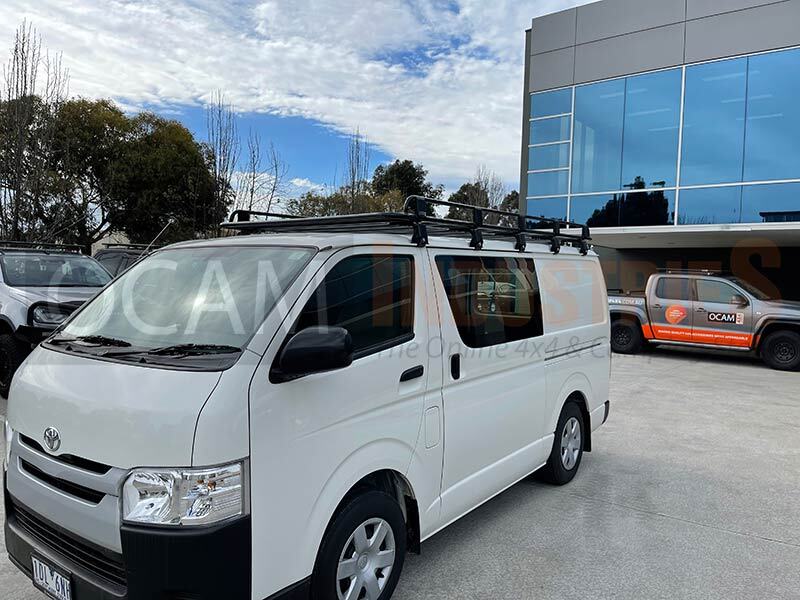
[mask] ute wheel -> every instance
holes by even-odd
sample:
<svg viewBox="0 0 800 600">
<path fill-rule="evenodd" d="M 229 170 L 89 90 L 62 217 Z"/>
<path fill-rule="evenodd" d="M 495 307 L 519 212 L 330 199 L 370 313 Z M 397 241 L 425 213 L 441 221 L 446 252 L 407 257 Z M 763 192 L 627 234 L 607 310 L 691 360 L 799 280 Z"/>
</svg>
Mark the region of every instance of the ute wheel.
<svg viewBox="0 0 800 600">
<path fill-rule="evenodd" d="M 641 351 L 644 343 L 644 338 L 639 324 L 627 319 L 618 319 L 612 323 L 611 330 L 611 347 L 613 352 L 621 354 L 635 354 Z"/>
<path fill-rule="evenodd" d="M 388 600 L 392 595 L 399 579 L 405 559 L 407 532 L 403 513 L 395 498 L 383 492 L 370 491 L 357 497 L 336 516 L 326 533 L 319 551 L 311 583 L 311 597 L 317 600 Z"/>
<path fill-rule="evenodd" d="M 25 357 L 20 345 L 12 335 L 3 333 L 0 337 L 0 396 L 7 399 L 13 376 Z"/>
<path fill-rule="evenodd" d="M 582 412 L 575 402 L 568 401 L 562 410 L 555 433 L 555 437 L 548 463 L 538 472 L 542 479 L 556 485 L 564 485 L 572 481 L 578 470 L 582 459 L 585 435 L 585 426 Z"/>
<path fill-rule="evenodd" d="M 792 331 L 778 331 L 769 334 L 762 345 L 761 354 L 762 358 L 767 365 L 773 369 L 787 371 L 793 371 L 800 368 L 800 334 Z"/>
</svg>

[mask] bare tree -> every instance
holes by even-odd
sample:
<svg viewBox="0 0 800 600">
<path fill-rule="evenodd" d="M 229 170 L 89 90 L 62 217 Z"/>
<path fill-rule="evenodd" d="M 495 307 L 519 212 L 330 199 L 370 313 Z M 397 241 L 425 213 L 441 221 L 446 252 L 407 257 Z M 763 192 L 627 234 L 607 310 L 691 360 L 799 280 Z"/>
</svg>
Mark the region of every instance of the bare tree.
<svg viewBox="0 0 800 600">
<path fill-rule="evenodd" d="M 240 175 L 237 193 L 237 208 L 244 208 L 250 210 L 260 210 L 268 212 L 281 200 L 286 189 L 286 179 L 290 168 L 283 160 L 272 142 L 264 153 L 262 149 L 262 138 L 258 133 L 251 129 L 248 134 L 245 171 Z"/>
<path fill-rule="evenodd" d="M 368 210 L 368 203 L 371 152 L 367 140 L 360 134 L 360 130 L 356 129 L 350 136 L 348 145 L 345 168 L 345 181 L 342 187 L 349 204 L 349 212 L 353 213 L 364 212 Z"/>
<path fill-rule="evenodd" d="M 0 114 L 0 230 L 5 238 L 19 239 L 34 236 L 37 222 L 45 209 L 44 201 L 58 110 L 67 97 L 68 73 L 63 67 L 60 55 L 51 56 L 46 50 L 43 54 L 41 37 L 29 23 L 23 22 L 16 31 L 11 57 L 3 68 L 2 110 Z"/>
<path fill-rule="evenodd" d="M 226 101 L 224 94 L 220 89 L 213 93 L 211 102 L 206 109 L 208 142 L 211 153 L 211 169 L 215 184 L 215 203 L 230 204 L 234 199 L 234 193 L 233 180 L 240 153 L 240 143 L 234 107 Z"/>
</svg>

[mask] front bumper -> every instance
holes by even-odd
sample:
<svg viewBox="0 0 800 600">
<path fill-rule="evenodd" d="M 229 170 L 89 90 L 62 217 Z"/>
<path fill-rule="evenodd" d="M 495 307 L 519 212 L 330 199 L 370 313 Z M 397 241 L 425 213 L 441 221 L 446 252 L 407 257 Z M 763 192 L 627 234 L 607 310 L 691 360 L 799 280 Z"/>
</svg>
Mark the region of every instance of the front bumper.
<svg viewBox="0 0 800 600">
<path fill-rule="evenodd" d="M 121 530 L 122 554 L 117 554 L 87 543 L 15 503 L 4 485 L 6 514 L 5 525 L 5 542 L 11 561 L 31 578 L 31 554 L 36 554 L 55 567 L 71 574 L 73 597 L 77 600 L 210 600 L 214 599 L 249 600 L 251 596 L 251 526 L 249 516 L 214 526 L 195 529 L 172 529 L 123 526 Z"/>
</svg>

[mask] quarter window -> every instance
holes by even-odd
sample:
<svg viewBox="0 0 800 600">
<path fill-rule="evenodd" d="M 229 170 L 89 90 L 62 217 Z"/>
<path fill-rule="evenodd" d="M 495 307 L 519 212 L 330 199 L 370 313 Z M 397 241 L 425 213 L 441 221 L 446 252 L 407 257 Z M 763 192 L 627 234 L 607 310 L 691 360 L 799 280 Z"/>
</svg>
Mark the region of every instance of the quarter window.
<svg viewBox="0 0 800 600">
<path fill-rule="evenodd" d="M 361 357 L 407 341 L 413 337 L 413 258 L 409 256 L 385 255 L 376 254 L 355 256 L 343 260 L 334 267 L 307 303 L 293 329 L 299 331 L 308 327 L 323 325 L 343 327 L 352 335 L 356 357 Z"/>
<path fill-rule="evenodd" d="M 541 298 L 533 261 L 528 259 L 489 257 L 450 256 L 440 256 L 435 259 L 461 339 L 468 347 L 481 348 L 542 336 L 543 332 Z"/>
<path fill-rule="evenodd" d="M 659 298 L 667 300 L 674 300 L 689 301 L 691 298 L 690 291 L 689 280 L 684 278 L 663 278 L 657 283 L 656 294 Z"/>
</svg>

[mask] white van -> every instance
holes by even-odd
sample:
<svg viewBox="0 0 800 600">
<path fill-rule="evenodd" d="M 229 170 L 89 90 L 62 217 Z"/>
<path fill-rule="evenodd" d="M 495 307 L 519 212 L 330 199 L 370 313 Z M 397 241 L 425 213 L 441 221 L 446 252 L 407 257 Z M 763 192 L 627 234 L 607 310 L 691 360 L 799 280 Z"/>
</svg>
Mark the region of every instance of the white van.
<svg viewBox="0 0 800 600">
<path fill-rule="evenodd" d="M 532 219 L 489 225 L 518 216 L 462 207 L 471 223 L 427 216 L 428 202 L 411 198 L 406 213 L 291 220 L 258 220 L 258 213 L 237 213 L 228 226 L 248 235 L 184 243 L 161 249 L 120 276 L 32 353 L 13 379 L 6 432 L 5 533 L 9 557 L 39 588 L 57 600 L 164 599 L 240 599 L 389 600 L 396 586 L 407 551 L 419 552 L 421 542 L 536 470 L 558 485 L 571 481 L 609 411 L 609 321 L 605 286 L 597 257 L 588 249 L 588 234 L 561 233 L 562 223 L 539 220 L 536 231 L 526 229 Z"/>
</svg>

